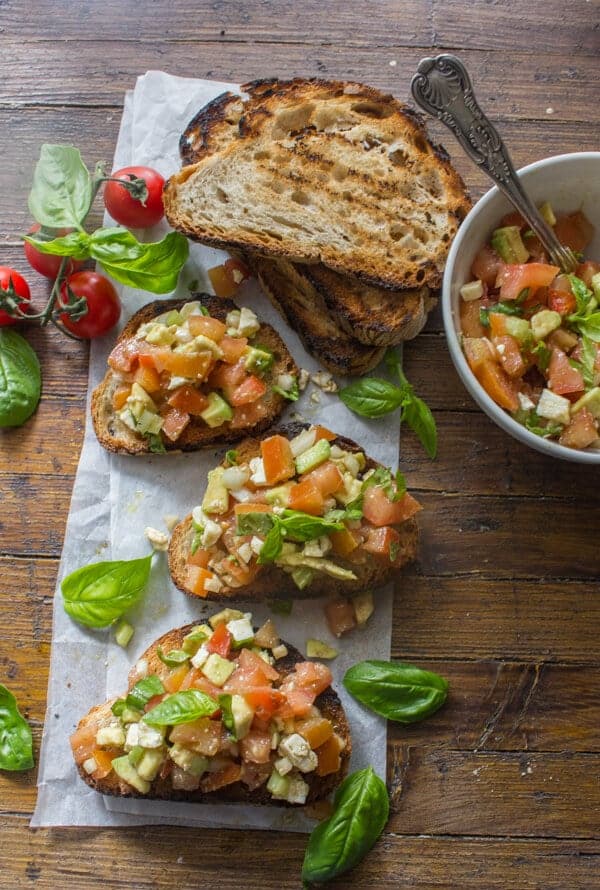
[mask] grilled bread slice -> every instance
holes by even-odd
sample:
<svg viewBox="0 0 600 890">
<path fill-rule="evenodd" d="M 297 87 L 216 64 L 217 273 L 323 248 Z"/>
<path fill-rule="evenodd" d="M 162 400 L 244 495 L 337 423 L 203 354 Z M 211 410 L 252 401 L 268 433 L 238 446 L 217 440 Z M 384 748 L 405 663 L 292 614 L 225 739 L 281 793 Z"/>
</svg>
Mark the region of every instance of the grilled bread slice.
<svg viewBox="0 0 600 890">
<path fill-rule="evenodd" d="M 117 700 L 113 699 L 91 709 L 80 722 L 70 741 L 79 775 L 91 788 L 105 795 L 203 803 L 247 803 L 261 805 L 291 806 L 287 801 L 273 798 L 263 783 L 253 789 L 240 780 L 211 791 L 204 790 L 202 779 L 199 788 L 192 790 L 173 787 L 173 772 L 163 769 L 151 783 L 147 793 L 142 793 L 118 775 L 109 765 L 89 772 L 83 766 L 93 756 L 97 731 L 116 721 L 111 708 Z M 334 731 L 343 743 L 338 770 L 322 776 L 314 772 L 305 773 L 301 776 L 309 786 L 306 803 L 310 804 L 328 797 L 347 773 L 352 747 L 349 725 L 338 695 L 329 685 L 314 701 L 322 716 L 332 722 Z M 160 659 L 158 653 L 181 649 L 185 637 L 194 629 L 192 624 L 168 632 L 153 643 L 142 655 L 129 674 L 128 693 L 143 676 L 158 675 L 164 681 L 171 673 Z M 274 666 L 282 681 L 294 670 L 295 666 L 305 660 L 295 648 L 286 643 L 287 655 L 276 660 Z M 123 750 L 107 747 L 106 754 L 116 758 Z M 145 665 L 142 676 L 137 669 L 140 664 Z M 273 750 L 272 760 L 278 756 Z M 281 684 L 279 680 L 274 688 Z"/>
<path fill-rule="evenodd" d="M 171 443 L 165 438 L 164 446 L 169 451 L 190 451 L 236 441 L 250 434 L 256 434 L 266 429 L 279 418 L 287 403 L 283 396 L 269 389 L 260 401 L 260 409 L 255 411 L 251 420 L 245 422 L 243 414 L 212 429 L 198 417 L 193 417 L 178 439 Z M 151 449 L 148 440 L 131 429 L 120 420 L 113 406 L 113 396 L 122 382 L 120 375 L 109 368 L 103 380 L 92 394 L 91 411 L 95 431 L 101 445 L 109 451 L 120 453 L 135 454 L 149 453 Z M 212 317 L 224 322 L 228 313 L 237 308 L 233 302 L 205 294 L 191 294 L 189 300 L 166 300 L 152 302 L 133 315 L 118 338 L 117 345 L 135 337 L 141 325 L 171 310 L 178 310 L 187 302 L 198 300 Z M 281 374 L 298 375 L 298 370 L 282 339 L 270 325 L 262 322 L 256 340 L 263 346 L 267 347 L 275 356 L 275 363 L 270 372 L 270 379 L 275 379 Z"/>
<path fill-rule="evenodd" d="M 311 263 L 317 262 L 375 285 L 399 289 L 438 286 L 448 246 L 469 206 L 463 184 L 443 152 L 431 145 L 418 118 L 396 100 L 359 84 L 310 80 L 265 83 L 252 109 L 239 120 L 240 138 L 214 152 L 207 149 L 200 159 L 171 178 L 164 193 L 166 214 L 172 225 L 196 240 L 227 248 L 232 247 Z"/>
<path fill-rule="evenodd" d="M 413 514 L 421 507 L 409 495 L 405 495 L 411 505 L 409 518 L 394 526 L 395 535 L 394 559 L 379 558 L 359 547 L 351 560 L 331 553 L 332 560 L 344 571 L 353 573 L 354 579 L 336 577 L 323 571 L 315 571 L 314 578 L 301 590 L 288 571 L 275 564 L 262 565 L 250 580 L 241 582 L 226 574 L 219 576 L 219 590 L 205 590 L 199 595 L 190 587 L 188 563 L 194 532 L 193 520 L 191 513 L 176 526 L 172 534 L 168 554 L 170 574 L 176 586 L 186 594 L 213 600 L 264 600 L 270 598 L 308 598 L 335 595 L 352 595 L 365 590 L 381 587 L 394 578 L 400 569 L 415 558 L 418 539 L 418 527 Z M 247 438 L 236 447 L 238 466 L 261 456 L 261 441 L 255 438 Z M 330 443 L 350 453 L 365 453 L 356 442 L 341 436 L 335 436 Z M 309 427 L 305 424 L 293 423 L 271 433 L 281 435 L 290 440 Z M 235 532 L 235 517 L 231 514 L 224 522 L 223 540 L 231 542 Z M 383 469 L 379 463 L 365 455 L 366 460 L 362 475 L 371 470 Z M 212 516 L 214 520 L 219 521 L 219 516 Z"/>
</svg>

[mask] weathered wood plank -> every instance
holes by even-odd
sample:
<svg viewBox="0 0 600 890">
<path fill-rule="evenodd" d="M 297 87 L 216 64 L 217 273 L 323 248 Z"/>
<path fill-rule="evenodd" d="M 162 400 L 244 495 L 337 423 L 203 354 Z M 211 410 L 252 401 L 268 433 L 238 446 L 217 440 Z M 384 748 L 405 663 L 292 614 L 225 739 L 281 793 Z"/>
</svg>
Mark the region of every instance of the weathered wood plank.
<svg viewBox="0 0 600 890">
<path fill-rule="evenodd" d="M 14 470 L 15 462 L 19 460 L 19 455 L 26 455 L 27 472 L 38 475 L 51 475 L 60 474 L 73 476 L 77 467 L 85 422 L 85 402 L 82 398 L 68 401 L 64 398 L 48 392 L 45 385 L 40 404 L 35 414 L 27 423 L 20 427 L 2 430 L 0 434 L 0 486 L 3 486 L 3 475 Z M 40 485 L 48 484 L 45 480 L 40 480 Z M 60 448 L 52 447 L 60 441 Z"/>
<path fill-rule="evenodd" d="M 65 525 L 69 507 L 73 482 L 73 476 L 35 476 L 24 474 L 7 474 L 2 477 L 0 492 L 0 554 L 13 554 L 58 556 L 62 549 Z"/>
</svg>

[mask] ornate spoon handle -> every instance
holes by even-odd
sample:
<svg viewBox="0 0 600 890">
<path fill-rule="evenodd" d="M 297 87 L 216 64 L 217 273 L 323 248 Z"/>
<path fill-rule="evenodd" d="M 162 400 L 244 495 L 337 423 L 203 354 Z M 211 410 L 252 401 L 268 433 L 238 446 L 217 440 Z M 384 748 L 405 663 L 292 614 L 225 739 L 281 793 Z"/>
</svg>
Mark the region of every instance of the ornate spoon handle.
<svg viewBox="0 0 600 890">
<path fill-rule="evenodd" d="M 421 61 L 411 83 L 412 96 L 420 106 L 447 126 L 454 134 L 467 154 L 494 182 L 526 220 L 556 263 L 566 271 L 572 271 L 577 261 L 572 252 L 560 243 L 522 187 L 509 154 L 499 134 L 477 103 L 468 72 L 458 58 L 449 54 L 443 54 L 433 58 L 426 58 Z"/>
</svg>

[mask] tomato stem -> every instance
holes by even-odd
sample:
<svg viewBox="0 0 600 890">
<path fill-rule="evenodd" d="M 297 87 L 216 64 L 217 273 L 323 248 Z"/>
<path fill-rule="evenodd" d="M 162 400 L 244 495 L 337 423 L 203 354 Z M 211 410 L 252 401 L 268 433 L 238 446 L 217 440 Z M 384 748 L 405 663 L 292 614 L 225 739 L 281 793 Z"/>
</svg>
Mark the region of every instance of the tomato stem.
<svg viewBox="0 0 600 890">
<path fill-rule="evenodd" d="M 59 269 L 58 274 L 54 282 L 47 305 L 43 311 L 39 316 L 41 326 L 46 326 L 50 321 L 54 321 L 53 316 L 53 311 L 60 292 L 61 286 L 65 278 L 65 273 L 70 257 L 62 257 Z"/>
</svg>

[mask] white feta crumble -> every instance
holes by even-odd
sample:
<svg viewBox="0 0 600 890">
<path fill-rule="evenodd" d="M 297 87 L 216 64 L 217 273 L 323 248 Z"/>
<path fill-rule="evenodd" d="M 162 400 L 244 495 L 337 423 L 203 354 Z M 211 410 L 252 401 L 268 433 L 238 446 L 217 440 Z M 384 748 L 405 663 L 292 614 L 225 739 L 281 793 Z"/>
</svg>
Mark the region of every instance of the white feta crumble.
<svg viewBox="0 0 600 890">
<path fill-rule="evenodd" d="M 156 551 L 168 551 L 169 540 L 168 535 L 152 527 L 145 527 L 144 532 L 145 536 Z"/>
<path fill-rule="evenodd" d="M 571 404 L 569 400 L 561 396 L 554 393 L 548 389 L 544 389 L 537 405 L 537 413 L 540 417 L 566 425 L 570 422 L 570 410 Z"/>
</svg>

